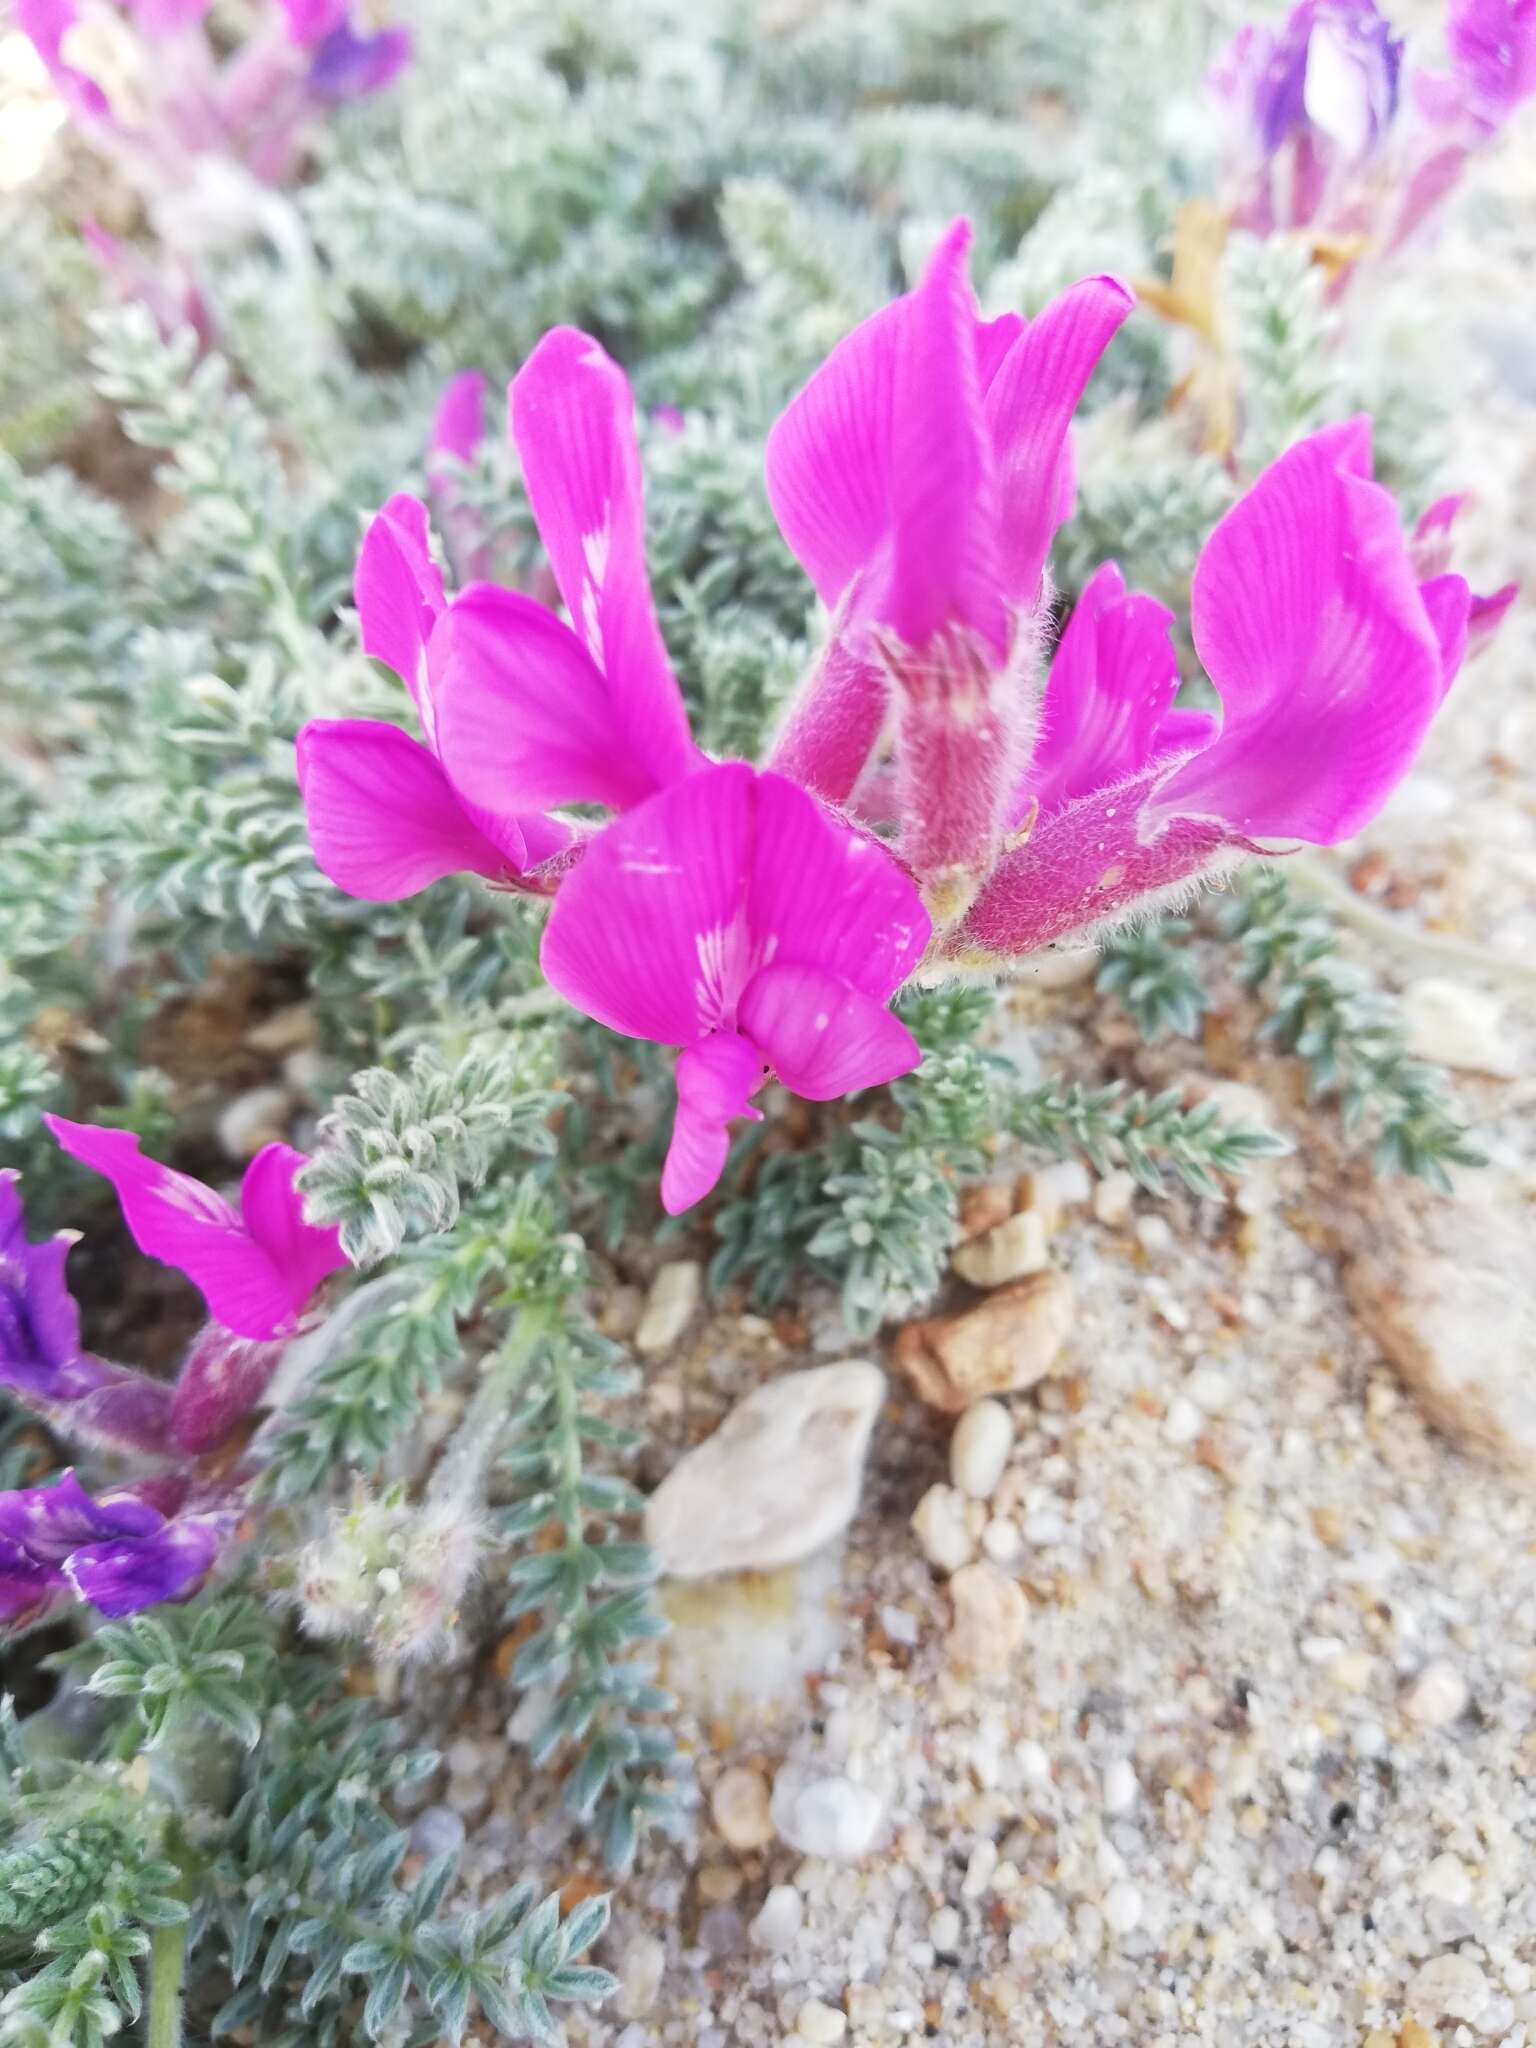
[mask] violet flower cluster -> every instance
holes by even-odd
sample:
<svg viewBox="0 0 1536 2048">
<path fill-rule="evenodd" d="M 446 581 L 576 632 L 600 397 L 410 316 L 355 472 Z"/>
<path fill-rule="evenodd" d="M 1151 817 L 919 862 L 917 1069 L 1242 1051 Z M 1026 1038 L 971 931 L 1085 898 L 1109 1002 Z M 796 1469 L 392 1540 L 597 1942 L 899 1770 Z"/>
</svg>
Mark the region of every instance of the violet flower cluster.
<svg viewBox="0 0 1536 2048">
<path fill-rule="evenodd" d="M 84 238 L 103 271 L 125 297 L 143 299 L 166 332 L 187 323 L 207 342 L 213 322 L 198 260 L 204 247 L 263 229 L 281 243 L 300 232 L 272 203 L 272 190 L 293 180 L 316 129 L 337 102 L 369 95 L 389 85 L 410 58 L 412 41 L 404 28 L 367 29 L 351 0 L 261 0 L 265 23 L 230 55 L 220 55 L 206 29 L 212 0 L 15 0 L 15 19 L 38 53 L 81 134 L 116 165 L 149 210 L 167 248 L 159 263 L 90 222 Z"/>
<path fill-rule="evenodd" d="M 130 1133 L 46 1118 L 62 1149 L 111 1180 L 139 1249 L 185 1273 L 204 1294 L 212 1318 L 192 1343 L 175 1383 L 169 1385 L 82 1349 L 78 1309 L 66 1286 L 64 1269 L 73 1234 L 29 1242 L 14 1174 L 0 1174 L 0 1389 L 88 1450 L 148 1467 L 145 1477 L 89 1494 L 70 1470 L 48 1484 L 0 1494 L 0 1626 L 14 1629 L 39 1623 L 77 1596 L 111 1617 L 196 1591 L 239 1525 L 256 1468 L 243 1446 L 247 1426 L 324 1278 L 345 1264 L 336 1231 L 307 1224 L 294 1182 L 305 1157 L 284 1144 L 269 1144 L 250 1162 L 237 1209 L 199 1181 L 144 1157 Z"/>
<path fill-rule="evenodd" d="M 678 1108 L 660 1191 L 673 1214 L 708 1195 L 723 1169 L 730 1121 L 747 1116 L 767 1075 L 810 1100 L 831 1099 L 910 1071 L 919 1049 L 887 1002 L 909 977 L 998 970 L 1042 946 L 1088 939 L 1271 847 L 1343 839 L 1373 818 L 1411 762 L 1475 632 L 1487 632 L 1514 592 L 1480 602 L 1445 564 L 1454 500 L 1441 501 L 1411 540 L 1370 470 L 1370 423 L 1358 418 L 1317 432 L 1274 463 L 1211 534 L 1193 581 L 1193 639 L 1222 711 L 1182 709 L 1169 612 L 1104 565 L 1076 604 L 1042 682 L 1039 653 L 1054 620 L 1046 558 L 1073 501 L 1070 417 L 1132 298 L 1115 278 L 1086 278 L 1033 319 L 980 319 L 967 276 L 968 224 L 946 233 L 919 285 L 842 341 L 770 433 L 767 486 L 780 527 L 830 614 L 830 631 L 762 766 L 710 760 L 693 742 L 648 589 L 639 455 L 628 383 L 595 339 L 567 328 L 548 333 L 511 385 L 510 428 L 565 616 L 528 594 L 473 580 L 450 599 L 431 552 L 427 507 L 408 495 L 390 500 L 367 530 L 355 580 L 364 647 L 404 679 L 420 733 L 369 720 L 315 720 L 299 735 L 298 772 L 318 864 L 350 894 L 393 901 L 457 870 L 553 902 L 542 943 L 544 973 L 575 1007 L 618 1031 L 678 1048 Z M 479 432 L 482 383 L 456 396 Z"/>
<path fill-rule="evenodd" d="M 1405 68 L 1402 42 L 1371 0 L 1300 0 L 1279 30 L 1253 25 L 1241 30 L 1212 74 L 1212 86 L 1228 114 L 1228 186 L 1235 225 L 1259 233 L 1302 228 L 1337 243 L 1392 249 L 1411 234 L 1458 181 L 1468 157 L 1499 131 L 1522 102 L 1536 93 L 1536 0 L 1452 0 L 1446 27 L 1447 72 Z"/>
</svg>

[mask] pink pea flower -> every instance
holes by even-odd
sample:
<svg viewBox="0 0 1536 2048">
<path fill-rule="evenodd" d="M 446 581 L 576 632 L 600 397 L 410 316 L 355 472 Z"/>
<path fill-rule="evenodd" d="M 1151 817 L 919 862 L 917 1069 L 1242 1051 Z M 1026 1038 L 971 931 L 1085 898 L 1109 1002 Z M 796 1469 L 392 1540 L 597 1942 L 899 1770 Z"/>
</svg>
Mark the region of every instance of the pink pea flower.
<svg viewBox="0 0 1536 2048">
<path fill-rule="evenodd" d="M 463 502 L 462 468 L 474 462 L 485 439 L 485 410 L 488 380 L 483 372 L 472 368 L 454 375 L 442 391 L 429 434 L 426 466 L 434 513 L 444 537 L 451 561 L 461 583 L 484 580 L 492 573 L 492 551 L 487 547 L 482 522 L 474 509 Z"/>
<path fill-rule="evenodd" d="M 347 1265 L 337 1230 L 308 1224 L 294 1180 L 305 1156 L 282 1142 L 266 1145 L 252 1160 L 242 1181 L 239 1210 L 195 1178 L 142 1156 L 138 1136 L 46 1115 L 45 1123 L 63 1150 L 112 1182 L 131 1234 L 142 1252 L 183 1272 L 203 1294 L 211 1313 L 227 1332 L 251 1340 L 269 1340 L 292 1333 L 323 1278 Z"/>
<path fill-rule="evenodd" d="M 1276 461 L 1212 532 L 1195 571 L 1192 598 L 1194 644 L 1223 705 L 1220 723 L 1168 708 L 1174 671 L 1155 606 L 1119 596 L 1119 577 L 1100 571 L 1063 636 L 1046 694 L 1044 731 L 1015 798 L 1014 815 L 1029 825 L 1026 839 L 999 862 L 946 951 L 973 962 L 1019 954 L 1070 936 L 1080 938 L 1159 905 L 1269 840 L 1332 844 L 1367 825 L 1410 765 L 1465 656 L 1471 593 L 1457 574 L 1421 576 L 1390 495 L 1370 478 L 1369 421 L 1359 419 L 1312 434 Z"/>
<path fill-rule="evenodd" d="M 188 1598 L 206 1575 L 238 1518 L 230 1507 L 188 1507 L 188 1488 L 178 1481 L 150 1481 L 91 1496 L 69 1469 L 48 1485 L 0 1493 L 0 1624 L 12 1629 L 34 1625 L 77 1595 L 110 1619 L 130 1614 L 156 1602 Z"/>
<path fill-rule="evenodd" d="M 1042 615 L 1049 544 L 1074 502 L 1069 420 L 1106 345 L 1133 305 L 1130 291 L 1109 276 L 1082 280 L 1028 324 L 1013 315 L 982 322 L 966 274 L 970 224 L 958 221 L 945 235 L 917 289 L 863 323 L 837 347 L 770 432 L 767 451 L 768 491 L 781 529 L 834 617 L 828 649 L 790 710 L 768 764 L 835 803 L 849 802 L 877 766 L 876 748 L 894 712 L 895 773 L 883 779 L 901 827 L 896 850 L 938 908 L 988 870 L 1001 846 L 1009 800 L 1028 748 L 1032 698 L 1024 679 Z"/>
<path fill-rule="evenodd" d="M 540 887 L 539 873 L 575 841 L 574 828 L 546 818 L 531 806 L 521 815 L 471 801 L 444 770 L 437 739 L 447 608 L 441 574 L 431 558 L 426 507 L 414 497 L 401 493 L 388 502 L 368 528 L 356 568 L 355 593 L 365 651 L 396 671 L 412 695 L 424 737 L 420 742 L 390 723 L 355 719 L 309 721 L 297 737 L 298 776 L 315 856 L 322 870 L 345 892 L 367 900 L 399 901 L 451 873 L 469 871 L 501 884 Z"/>
<path fill-rule="evenodd" d="M 595 342 L 571 329 L 547 334 L 513 384 L 513 426 L 533 510 L 576 631 L 529 597 L 489 584 L 472 585 L 448 605 L 429 547 L 425 507 L 406 495 L 390 500 L 366 536 L 355 582 L 365 648 L 400 673 L 417 702 L 425 744 L 391 726 L 361 720 L 313 721 L 298 736 L 299 777 L 317 860 L 336 885 L 359 897 L 394 901 L 458 870 L 547 893 L 580 846 L 580 828 L 547 814 L 552 804 L 592 802 L 625 809 L 701 764 L 656 622 L 645 571 L 643 502 L 630 392 L 622 373 Z"/>
<path fill-rule="evenodd" d="M 760 1115 L 749 1103 L 770 1068 L 787 1088 L 811 1100 L 826 1100 L 894 1078 L 916 1066 L 920 1053 L 908 1029 L 884 1007 L 924 952 L 930 928 L 913 887 L 882 847 L 841 822 L 790 781 L 734 761 L 688 776 L 607 826 L 563 885 L 546 929 L 541 958 L 548 980 L 578 1008 L 626 1035 L 678 1046 L 678 1109 L 661 1183 L 663 1206 L 673 1215 L 702 1199 L 717 1182 L 727 1154 L 729 1119 Z"/>
</svg>

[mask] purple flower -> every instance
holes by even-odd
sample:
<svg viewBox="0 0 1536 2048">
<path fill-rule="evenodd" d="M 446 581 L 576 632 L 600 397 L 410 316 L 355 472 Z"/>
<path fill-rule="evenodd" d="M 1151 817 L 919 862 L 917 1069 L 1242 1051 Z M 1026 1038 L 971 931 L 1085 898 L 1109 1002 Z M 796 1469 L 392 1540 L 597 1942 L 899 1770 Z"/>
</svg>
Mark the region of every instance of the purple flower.
<svg viewBox="0 0 1536 2048">
<path fill-rule="evenodd" d="M 1028 325 L 1015 316 L 981 322 L 966 275 L 970 225 L 959 221 L 943 239 L 917 289 L 862 324 L 838 346 L 773 428 L 767 447 L 767 487 L 782 531 L 835 618 L 829 647 L 790 711 L 768 764 L 834 802 L 847 803 L 876 764 L 876 747 L 894 714 L 896 767 L 888 783 L 900 829 L 896 852 L 922 883 L 932 908 L 942 910 L 997 858 L 1028 734 L 1029 696 L 1019 672 L 1033 651 L 1050 540 L 1073 506 L 1069 420 L 1104 348 L 1133 305 L 1129 291 L 1112 277 L 1090 278 L 1073 287 Z"/>
<path fill-rule="evenodd" d="M 238 1339 L 268 1340 L 292 1331 L 322 1279 L 347 1264 L 337 1230 L 307 1223 L 294 1179 L 306 1159 L 292 1147 L 278 1143 L 266 1145 L 251 1162 L 242 1182 L 239 1211 L 197 1179 L 142 1156 L 137 1135 L 72 1122 L 50 1114 L 43 1119 L 62 1149 L 113 1182 L 127 1224 L 140 1250 L 182 1271 L 203 1294 L 213 1317 Z"/>
<path fill-rule="evenodd" d="M 349 0 L 280 0 L 290 41 L 309 55 L 309 87 L 317 96 L 330 100 L 367 96 L 392 82 L 413 54 L 411 39 L 406 30 L 386 30 L 362 34 L 354 27 Z"/>
<path fill-rule="evenodd" d="M 1381 147 L 1397 116 L 1402 45 L 1371 0 L 1301 0 L 1278 33 L 1252 26 L 1242 29 L 1212 75 L 1213 87 L 1234 111 L 1239 224 L 1264 233 L 1277 227 L 1330 223 L 1351 172 Z"/>
<path fill-rule="evenodd" d="M 971 961 L 1018 954 L 1144 910 L 1270 839 L 1330 844 L 1362 829 L 1408 768 L 1465 655 L 1471 595 L 1462 577 L 1443 573 L 1421 580 L 1390 495 L 1370 480 L 1369 421 L 1360 419 L 1316 433 L 1281 457 L 1212 532 L 1196 569 L 1191 610 L 1195 647 L 1222 701 L 1222 721 L 1167 709 L 1173 672 L 1156 607 L 1122 597 L 1113 571 L 1095 577 L 1061 641 L 1045 699 L 1046 728 L 1018 790 L 1016 817 L 1037 806 L 1025 842 L 1001 859 L 946 951 Z"/>
<path fill-rule="evenodd" d="M 677 1068 L 678 1110 L 660 1189 L 669 1214 L 688 1208 L 712 1189 L 725 1162 L 729 1118 L 759 1115 L 748 1103 L 770 1068 L 788 1089 L 811 1100 L 826 1100 L 894 1078 L 918 1065 L 917 1043 L 884 1006 L 921 957 L 931 928 L 913 886 L 877 842 L 860 835 L 783 777 L 736 762 L 689 776 L 607 826 L 563 885 L 546 929 L 541 958 L 548 980 L 579 1009 L 627 1035 L 682 1047 Z"/>
<path fill-rule="evenodd" d="M 53 1484 L 0 1493 L 0 1621 L 12 1627 L 33 1623 L 73 1593 L 111 1618 L 131 1613 L 155 1602 L 188 1597 L 207 1573 L 236 1520 L 235 1510 L 225 1507 L 187 1513 L 176 1496 L 185 1490 L 156 1481 L 91 1497 L 68 1469 Z"/>
<path fill-rule="evenodd" d="M 28 1242 L 15 1173 L 0 1171 L 0 1386 L 45 1420 L 84 1439 L 119 1449 L 158 1450 L 169 1414 L 170 1390 L 142 1375 L 81 1350 L 77 1307 L 65 1284 L 64 1266 L 77 1234 L 64 1232 L 38 1245 Z"/>
</svg>

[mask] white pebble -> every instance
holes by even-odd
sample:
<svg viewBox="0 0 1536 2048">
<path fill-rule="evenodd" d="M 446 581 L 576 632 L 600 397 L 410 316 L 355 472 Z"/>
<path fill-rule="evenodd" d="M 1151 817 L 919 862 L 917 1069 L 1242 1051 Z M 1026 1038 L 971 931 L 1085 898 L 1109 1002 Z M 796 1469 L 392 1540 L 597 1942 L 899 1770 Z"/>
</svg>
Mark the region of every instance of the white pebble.
<svg viewBox="0 0 1536 2048">
<path fill-rule="evenodd" d="M 1026 1739 L 1017 1744 L 1016 1754 L 1025 1780 L 1033 1785 L 1044 1785 L 1050 1781 L 1051 1773 L 1050 1758 L 1043 1746 L 1034 1740 Z"/>
<path fill-rule="evenodd" d="M 1113 1816 L 1128 1813 L 1136 1803 L 1139 1787 L 1135 1772 L 1129 1761 L 1121 1757 L 1111 1762 L 1103 1774 L 1102 1799 L 1105 1811 Z"/>
<path fill-rule="evenodd" d="M 1195 1443 L 1205 1425 L 1201 1410 L 1190 1400 L 1179 1394 L 1170 1402 L 1164 1420 L 1163 1433 L 1167 1441 L 1174 1445 L 1183 1446 Z"/>
<path fill-rule="evenodd" d="M 1042 1270 L 1048 1262 L 1046 1227 L 1042 1215 L 1033 1209 L 1018 1212 L 979 1236 L 959 1245 L 952 1257 L 953 1268 L 961 1278 L 977 1288 L 992 1289 Z"/>
<path fill-rule="evenodd" d="M 1011 1563 L 1018 1558 L 1023 1546 L 1022 1534 L 1015 1524 L 1005 1519 L 993 1518 L 987 1522 L 982 1532 L 981 1547 L 989 1558 L 1000 1564 Z"/>
<path fill-rule="evenodd" d="M 845 2013 L 813 1997 L 802 2005 L 796 2018 L 796 2033 L 802 2041 L 818 2044 L 836 2044 L 846 2037 L 848 2021 Z"/>
<path fill-rule="evenodd" d="M 1143 1250 L 1154 1256 L 1166 1256 L 1173 1248 L 1175 1240 L 1171 1227 L 1162 1216 L 1150 1215 L 1139 1218 L 1135 1228 L 1135 1235 Z"/>
<path fill-rule="evenodd" d="M 1432 2023 L 1443 2015 L 1474 2024 L 1482 2015 L 1491 1995 L 1491 1988 L 1481 1968 L 1467 1956 L 1450 1953 L 1432 1959 L 1418 1970 L 1407 1986 L 1407 2003 L 1410 2011 L 1427 2023 Z"/>
<path fill-rule="evenodd" d="M 284 1138 L 287 1119 L 293 1105 L 290 1090 L 278 1085 L 264 1085 L 249 1090 L 233 1098 L 217 1119 L 216 1132 L 221 1147 L 228 1157 L 237 1161 L 250 1160 L 265 1144 Z"/>
<path fill-rule="evenodd" d="M 637 2019 L 652 2011 L 665 1969 L 666 1951 L 660 1940 L 648 1935 L 639 1935 L 627 1945 L 620 1960 L 618 1971 L 619 1982 L 616 2003 L 619 2015 L 626 2019 Z"/>
<path fill-rule="evenodd" d="M 804 1925 L 804 1900 L 794 1885 L 780 1884 L 769 1889 L 762 1906 L 749 1927 L 749 1938 L 754 1946 L 770 1953 L 781 1953 L 791 1947 Z"/>
<path fill-rule="evenodd" d="M 1185 1380 L 1183 1392 L 1207 1414 L 1222 1414 L 1230 1407 L 1234 1392 L 1231 1378 L 1216 1367 L 1207 1364 L 1196 1367 Z"/>
<path fill-rule="evenodd" d="M 982 1399 L 966 1410 L 957 1421 L 950 1443 L 950 1474 L 955 1488 L 972 1499 L 988 1500 L 1001 1479 L 1014 1439 L 1014 1424 L 1008 1410 L 997 1400 Z"/>
<path fill-rule="evenodd" d="M 1443 1853 L 1432 1859 L 1420 1875 L 1419 1888 L 1422 1895 L 1456 1905 L 1464 1905 L 1471 1901 L 1473 1889 L 1470 1877 L 1461 1861 L 1453 1854 Z"/>
<path fill-rule="evenodd" d="M 952 1574 L 971 1561 L 975 1547 L 967 1521 L 965 1497 L 954 1487 L 937 1484 L 927 1489 L 912 1517 L 911 1525 L 926 1559 L 938 1570 Z"/>
<path fill-rule="evenodd" d="M 1424 1727 L 1443 1727 L 1453 1722 L 1464 1712 L 1469 1700 L 1469 1689 L 1461 1674 L 1446 1660 L 1435 1660 L 1423 1668 L 1409 1689 L 1404 1701 L 1404 1710 L 1410 1719 Z"/>
<path fill-rule="evenodd" d="M 967 1898 L 979 1898 L 989 1889 L 999 1861 L 996 1845 L 991 1840 L 982 1840 L 972 1851 L 961 1886 L 962 1894 Z"/>
<path fill-rule="evenodd" d="M 962 1929 L 961 1916 L 956 1908 L 947 1905 L 935 1911 L 928 1922 L 928 1938 L 935 1951 L 941 1954 L 952 1954 L 958 1952 Z"/>
<path fill-rule="evenodd" d="M 1126 1879 L 1111 1885 L 1103 1900 L 1103 1913 L 1106 1924 L 1116 1934 L 1130 1933 L 1139 1923 L 1142 1910 L 1141 1893 L 1135 1884 Z"/>
<path fill-rule="evenodd" d="M 850 1863 L 859 1860 L 871 1850 L 884 1818 L 882 1801 L 871 1789 L 839 1774 L 822 1774 L 805 1765 L 789 1764 L 780 1769 L 774 1784 L 772 1814 L 779 1833 L 787 1844 L 804 1854 Z"/>
</svg>

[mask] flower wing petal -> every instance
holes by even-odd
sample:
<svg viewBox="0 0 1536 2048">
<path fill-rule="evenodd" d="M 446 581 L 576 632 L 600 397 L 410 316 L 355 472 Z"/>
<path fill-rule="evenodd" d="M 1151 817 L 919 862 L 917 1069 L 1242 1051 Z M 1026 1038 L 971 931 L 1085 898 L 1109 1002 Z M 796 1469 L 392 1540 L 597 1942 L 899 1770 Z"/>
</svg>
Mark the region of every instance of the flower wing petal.
<svg viewBox="0 0 1536 2048">
<path fill-rule="evenodd" d="M 398 728 L 376 720 L 314 720 L 301 729 L 297 743 L 297 772 L 315 858 L 323 871 L 344 892 L 366 900 L 393 901 L 408 897 L 450 874 L 468 871 L 493 879 L 524 866 L 526 844 L 514 818 L 499 820 L 497 845 L 460 801 L 436 755 Z"/>
<path fill-rule="evenodd" d="M 661 1179 L 661 1201 L 668 1215 L 677 1215 L 707 1196 L 717 1183 L 729 1149 L 728 1120 L 741 1115 L 758 1121 L 762 1113 L 751 1106 L 749 1096 L 763 1082 L 764 1062 L 756 1046 L 734 1031 L 722 1031 L 680 1053 L 677 1065 L 677 1112 Z"/>
<path fill-rule="evenodd" d="M 50 1115 L 43 1119 L 63 1150 L 112 1182 L 129 1230 L 141 1252 L 181 1271 L 202 1293 L 213 1317 L 239 1336 L 270 1338 L 293 1319 L 290 1284 L 229 1203 L 199 1180 L 142 1156 L 139 1138 L 130 1132 L 97 1128 Z"/>
</svg>

